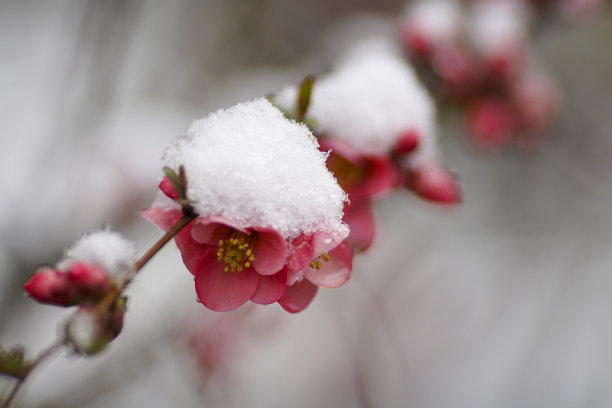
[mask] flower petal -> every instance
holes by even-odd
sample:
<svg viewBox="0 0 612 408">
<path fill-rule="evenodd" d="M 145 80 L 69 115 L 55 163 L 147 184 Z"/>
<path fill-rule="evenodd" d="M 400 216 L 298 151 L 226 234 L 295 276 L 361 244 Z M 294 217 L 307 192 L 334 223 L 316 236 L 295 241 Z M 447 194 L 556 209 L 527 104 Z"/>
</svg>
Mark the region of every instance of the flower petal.
<svg viewBox="0 0 612 408">
<path fill-rule="evenodd" d="M 201 223 L 199 218 L 194 224 L 191 230 L 191 235 L 195 242 L 209 245 L 213 245 L 217 244 L 219 240 L 224 238 L 228 235 L 230 228 L 225 225 L 217 223 Z"/>
<path fill-rule="evenodd" d="M 181 219 L 183 215 L 181 210 L 176 208 L 170 208 L 152 207 L 145 210 L 141 213 L 142 217 L 152 222 L 158 226 L 165 231 L 169 229 Z"/>
<path fill-rule="evenodd" d="M 349 204 L 345 205 L 344 212 L 344 220 L 349 226 L 350 232 L 346 240 L 355 251 L 359 252 L 367 250 L 371 245 L 374 239 L 376 228 L 375 220 L 370 200 L 365 200 L 353 201 Z"/>
<path fill-rule="evenodd" d="M 367 166 L 366 177 L 362 183 L 349 191 L 350 195 L 357 198 L 361 198 L 376 195 L 380 195 L 385 193 L 397 183 L 398 179 L 392 163 L 388 158 L 380 156 L 370 156 L 366 158 L 367 160 Z"/>
<path fill-rule="evenodd" d="M 312 254 L 313 258 L 316 257 L 333 249 L 349 235 L 349 227 L 343 223 L 338 229 L 317 231 L 313 233 L 311 238 Z"/>
<path fill-rule="evenodd" d="M 304 279 L 290 286 L 287 287 L 282 297 L 277 302 L 287 311 L 291 313 L 296 313 L 301 311 L 307 307 L 317 293 L 318 287 L 306 279 Z"/>
<path fill-rule="evenodd" d="M 195 275 L 199 268 L 207 251 L 210 247 L 209 245 L 196 242 L 192 237 L 191 231 L 194 224 L 193 222 L 188 225 L 175 236 L 175 242 L 181 254 L 181 256 L 185 265 L 190 272 Z"/>
<path fill-rule="evenodd" d="M 259 282 L 256 290 L 250 300 L 255 303 L 264 305 L 276 302 L 283 294 L 287 285 L 287 272 L 285 268 L 279 272 L 273 275 L 265 276 L 261 275 L 259 278 Z"/>
<path fill-rule="evenodd" d="M 223 263 L 218 262 L 215 248 L 211 247 L 206 251 L 205 255 L 202 259 L 194 278 L 196 292 L 201 302 L 207 307 L 215 311 L 228 311 L 236 309 L 250 299 L 253 295 L 258 285 L 259 275 L 251 268 L 238 272 L 225 272 Z"/>
<path fill-rule="evenodd" d="M 320 269 L 310 268 L 306 269 L 305 277 L 316 285 L 329 288 L 336 288 L 341 286 L 350 278 L 352 270 L 353 251 L 346 242 L 341 242 L 336 248 L 329 252 L 330 259 L 327 261 L 322 261 Z"/>
<path fill-rule="evenodd" d="M 253 266 L 258 273 L 262 275 L 271 275 L 281 270 L 285 264 L 287 259 L 287 246 L 284 239 L 280 234 L 273 230 L 267 229 L 259 229 L 256 231 L 257 235 L 253 249 L 253 254 L 255 258 L 253 262 Z"/>
<path fill-rule="evenodd" d="M 292 244 L 293 250 L 287 260 L 287 284 L 292 285 L 299 279 L 303 278 L 303 272 L 309 265 L 313 258 L 313 251 L 311 243 L 312 239 L 311 236 L 307 236 L 303 234 L 293 240 Z"/>
</svg>

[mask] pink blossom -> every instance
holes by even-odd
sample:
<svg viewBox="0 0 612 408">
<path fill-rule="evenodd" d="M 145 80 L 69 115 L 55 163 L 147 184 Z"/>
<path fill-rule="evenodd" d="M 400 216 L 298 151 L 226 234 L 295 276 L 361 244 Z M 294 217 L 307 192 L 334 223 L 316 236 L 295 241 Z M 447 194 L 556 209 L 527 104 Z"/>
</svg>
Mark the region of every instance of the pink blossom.
<svg viewBox="0 0 612 408">
<path fill-rule="evenodd" d="M 242 228 L 221 217 L 199 217 L 174 237 L 187 269 L 194 275 L 196 293 L 202 304 L 214 311 L 229 311 L 238 308 L 249 300 L 258 304 L 269 304 L 277 302 L 288 311 L 294 313 L 303 310 L 310 302 L 320 286 L 331 288 L 341 286 L 349 279 L 352 268 L 352 250 L 343 244 L 338 245 L 337 240 L 325 239 L 325 233 L 321 232 L 299 237 L 289 246 L 279 232 L 272 229 L 259 227 Z M 153 207 L 143 213 L 144 217 L 166 230 L 179 220 L 183 214 L 177 209 L 165 209 Z"/>
</svg>

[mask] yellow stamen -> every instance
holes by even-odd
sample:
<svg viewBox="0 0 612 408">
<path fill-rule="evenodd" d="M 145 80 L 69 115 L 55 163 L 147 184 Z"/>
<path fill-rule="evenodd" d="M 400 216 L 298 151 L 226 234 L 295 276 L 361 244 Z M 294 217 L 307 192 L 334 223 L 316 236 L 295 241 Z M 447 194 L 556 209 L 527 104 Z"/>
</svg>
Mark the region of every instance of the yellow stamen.
<svg viewBox="0 0 612 408">
<path fill-rule="evenodd" d="M 255 259 L 252 249 L 255 238 L 255 234 L 248 234 L 233 230 L 233 231 L 229 233 L 227 238 L 219 240 L 218 244 L 217 257 L 218 261 L 225 264 L 224 271 L 236 271 L 240 272 L 247 268 L 251 267 L 252 263 Z"/>
<path fill-rule="evenodd" d="M 321 260 L 325 262 L 327 262 L 331 259 L 328 253 L 324 253 L 315 259 L 311 261 L 310 266 L 310 267 L 318 270 L 322 268 L 322 264 Z"/>
</svg>

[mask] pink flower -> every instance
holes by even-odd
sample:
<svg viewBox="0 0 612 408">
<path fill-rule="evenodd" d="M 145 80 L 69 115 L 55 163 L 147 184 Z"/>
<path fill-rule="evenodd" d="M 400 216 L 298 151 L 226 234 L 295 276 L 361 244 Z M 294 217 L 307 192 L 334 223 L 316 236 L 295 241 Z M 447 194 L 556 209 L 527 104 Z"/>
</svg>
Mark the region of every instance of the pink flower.
<svg viewBox="0 0 612 408">
<path fill-rule="evenodd" d="M 178 234 L 175 240 L 187 268 L 194 276 L 196 293 L 201 303 L 213 311 L 229 311 L 238 308 L 249 300 L 258 304 L 269 304 L 277 302 L 286 310 L 292 313 L 301 311 L 310 303 L 320 286 L 331 288 L 341 286 L 349 279 L 352 268 L 352 252 L 349 247 L 321 232 L 299 237 L 289 246 L 282 235 L 273 229 L 259 227 L 241 228 L 223 217 L 199 217 Z M 144 217 L 167 230 L 183 216 L 179 209 L 153 207 L 143 213 Z"/>
</svg>

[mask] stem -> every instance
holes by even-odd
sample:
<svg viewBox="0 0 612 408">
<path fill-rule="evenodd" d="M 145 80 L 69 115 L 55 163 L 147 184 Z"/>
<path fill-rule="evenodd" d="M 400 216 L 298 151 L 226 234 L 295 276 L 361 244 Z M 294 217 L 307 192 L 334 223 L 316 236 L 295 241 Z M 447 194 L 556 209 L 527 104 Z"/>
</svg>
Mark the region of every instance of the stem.
<svg viewBox="0 0 612 408">
<path fill-rule="evenodd" d="M 93 312 L 100 314 L 104 313 L 118 299 L 137 273 L 141 270 L 156 253 L 160 250 L 178 233 L 194 219 L 198 216 L 191 211 L 186 211 L 182 218 L 175 224 L 156 242 L 153 245 L 134 265 L 134 275 L 118 286 L 109 291 L 95 306 Z M 18 378 L 13 387 L 2 402 L 1 408 L 9 408 L 12 402 L 30 374 L 39 364 L 48 359 L 62 349 L 66 342 L 66 338 L 62 336 L 46 349 L 32 362 L 30 366 L 21 378 Z"/>
<path fill-rule="evenodd" d="M 134 274 L 141 270 L 147 262 L 179 232 L 193 220 L 198 216 L 195 214 L 185 215 L 162 236 L 134 265 Z M 129 284 L 132 281 L 133 277 L 131 277 L 122 284 L 114 288 L 106 294 L 107 295 L 97 303 L 94 309 L 94 313 L 101 313 L 108 309 L 119 297 L 123 291 Z"/>
<path fill-rule="evenodd" d="M 6 397 L 2 402 L 1 408 L 8 408 L 15 397 L 25 382 L 25 381 L 32 371 L 43 362 L 54 356 L 58 352 L 61 350 L 64 345 L 64 337 L 57 340 L 45 350 L 32 362 L 27 370 L 21 378 L 17 379 L 13 387 Z"/>
</svg>

